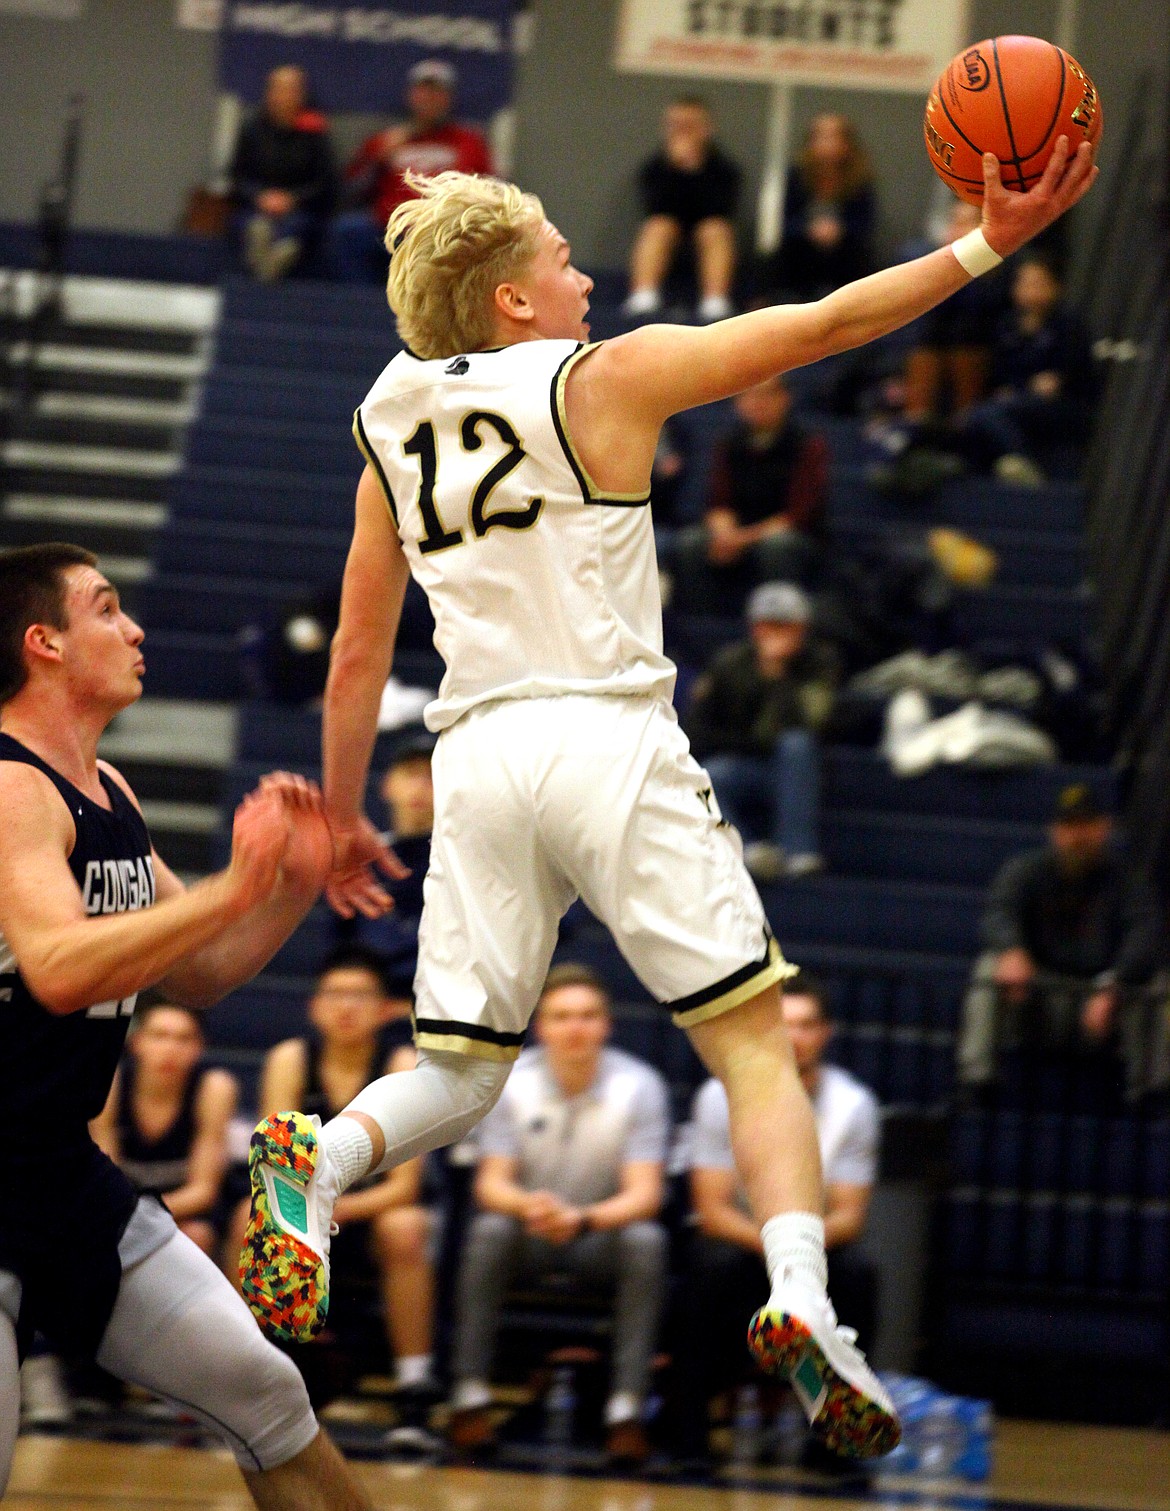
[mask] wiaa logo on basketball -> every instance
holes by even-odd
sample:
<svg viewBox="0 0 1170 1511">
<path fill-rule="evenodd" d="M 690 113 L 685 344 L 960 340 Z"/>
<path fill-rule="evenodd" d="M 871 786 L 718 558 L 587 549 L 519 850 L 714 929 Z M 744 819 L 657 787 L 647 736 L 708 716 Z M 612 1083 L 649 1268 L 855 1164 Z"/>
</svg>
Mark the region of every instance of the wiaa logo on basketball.
<svg viewBox="0 0 1170 1511">
<path fill-rule="evenodd" d="M 990 68 L 978 47 L 970 49 L 961 55 L 960 62 L 965 75 L 958 80 L 959 87 L 969 92 L 980 92 L 987 88 L 990 81 Z"/>
</svg>

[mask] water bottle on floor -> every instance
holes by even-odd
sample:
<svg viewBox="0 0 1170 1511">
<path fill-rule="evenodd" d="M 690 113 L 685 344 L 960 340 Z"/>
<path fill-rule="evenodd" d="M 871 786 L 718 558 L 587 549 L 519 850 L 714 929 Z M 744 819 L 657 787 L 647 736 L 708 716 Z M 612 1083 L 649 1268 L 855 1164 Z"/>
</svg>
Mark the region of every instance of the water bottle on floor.
<svg viewBox="0 0 1170 1511">
<path fill-rule="evenodd" d="M 572 1366 L 562 1365 L 555 1370 L 545 1401 L 544 1416 L 544 1440 L 550 1466 L 562 1466 L 567 1462 L 572 1444 L 576 1401 L 574 1374 Z"/>
<path fill-rule="evenodd" d="M 737 1469 L 749 1469 L 758 1463 L 762 1448 L 762 1412 L 759 1389 L 754 1383 L 740 1386 L 736 1394 L 731 1447 L 731 1465 Z"/>
<path fill-rule="evenodd" d="M 952 1475 L 967 1444 L 967 1431 L 959 1410 L 960 1404 L 956 1399 L 939 1393 L 930 1402 L 919 1425 L 919 1473 L 927 1478 L 938 1478 Z"/>
</svg>

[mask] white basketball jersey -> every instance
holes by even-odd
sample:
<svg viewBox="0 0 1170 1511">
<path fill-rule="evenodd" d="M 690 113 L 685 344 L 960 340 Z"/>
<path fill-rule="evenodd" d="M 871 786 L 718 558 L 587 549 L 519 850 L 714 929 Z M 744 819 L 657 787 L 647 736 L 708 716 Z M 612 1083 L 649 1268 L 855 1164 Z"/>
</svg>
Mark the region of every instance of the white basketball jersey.
<svg viewBox="0 0 1170 1511">
<path fill-rule="evenodd" d="M 425 711 L 426 724 L 435 731 L 448 727 L 471 707 L 492 700 L 588 692 L 671 696 L 676 670 L 663 653 L 660 597 L 652 523 L 646 495 L 605 494 L 593 486 L 575 451 L 565 423 L 564 384 L 572 364 L 588 349 L 571 340 L 538 341 L 448 358 L 423 361 L 404 350 L 387 365 L 355 415 L 354 435 L 381 482 L 411 569 L 428 597 L 436 625 L 435 644 L 447 667 L 437 698 Z"/>
</svg>

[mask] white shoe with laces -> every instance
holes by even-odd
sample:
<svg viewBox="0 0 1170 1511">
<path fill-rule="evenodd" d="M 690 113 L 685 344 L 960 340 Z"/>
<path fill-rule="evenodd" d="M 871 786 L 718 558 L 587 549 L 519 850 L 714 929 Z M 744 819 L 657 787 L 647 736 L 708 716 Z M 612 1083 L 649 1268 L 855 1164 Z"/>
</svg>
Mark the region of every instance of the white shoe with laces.
<svg viewBox="0 0 1170 1511">
<path fill-rule="evenodd" d="M 901 1438 L 901 1426 L 892 1401 L 856 1344 L 857 1332 L 839 1324 L 829 1298 L 791 1279 L 780 1279 L 768 1303 L 752 1318 L 748 1334 L 749 1349 L 765 1371 L 788 1379 L 814 1430 L 834 1452 L 853 1458 L 876 1457 L 890 1452 Z"/>
</svg>

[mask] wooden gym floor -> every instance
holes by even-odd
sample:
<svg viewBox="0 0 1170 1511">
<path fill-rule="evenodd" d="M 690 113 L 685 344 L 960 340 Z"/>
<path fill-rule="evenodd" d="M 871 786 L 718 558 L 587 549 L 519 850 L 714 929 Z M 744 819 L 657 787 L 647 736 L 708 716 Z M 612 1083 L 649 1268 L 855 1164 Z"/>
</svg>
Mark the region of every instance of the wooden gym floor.
<svg viewBox="0 0 1170 1511">
<path fill-rule="evenodd" d="M 927 1511 L 1013 1511 L 1019 1507 L 1084 1508 L 1088 1511 L 1170 1511 L 1170 1434 L 1062 1425 L 1004 1422 L 997 1429 L 994 1475 L 985 1485 L 885 1482 L 859 1498 L 793 1470 L 762 1474 L 747 1487 L 700 1488 L 643 1480 L 572 1479 L 468 1469 L 427 1468 L 385 1463 L 359 1463 L 356 1469 L 379 1511 L 514 1511 L 519 1502 L 528 1511 L 813 1511 L 818 1502 L 829 1511 L 890 1511 L 901 1506 Z M 5 1508 L 20 1511 L 243 1511 L 252 1506 L 229 1456 L 218 1451 L 120 1445 L 32 1435 L 20 1439 Z"/>
</svg>

